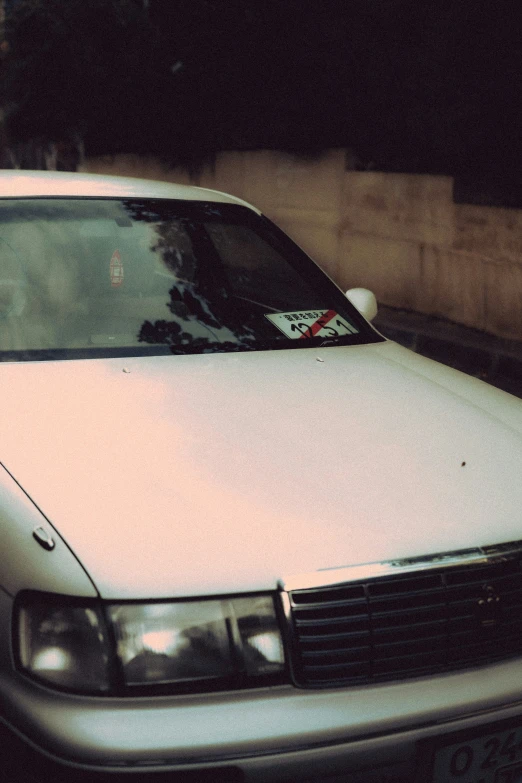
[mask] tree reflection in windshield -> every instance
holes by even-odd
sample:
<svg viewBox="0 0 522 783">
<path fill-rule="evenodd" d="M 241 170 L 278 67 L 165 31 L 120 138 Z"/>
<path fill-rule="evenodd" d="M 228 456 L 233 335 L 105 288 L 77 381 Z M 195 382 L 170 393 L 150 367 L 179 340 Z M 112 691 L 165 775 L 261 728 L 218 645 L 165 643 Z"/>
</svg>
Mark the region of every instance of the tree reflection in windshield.
<svg viewBox="0 0 522 783">
<path fill-rule="evenodd" d="M 169 291 L 170 300 L 166 305 L 175 318 L 174 320 L 158 319 L 153 321 L 147 320 L 142 324 L 138 337 L 138 342 L 168 345 L 172 351 L 202 353 L 218 350 L 223 351 L 254 350 L 256 338 L 254 330 L 243 322 L 220 266 L 220 259 L 202 226 L 190 220 L 183 223 L 177 220 L 155 224 L 153 228 L 158 240 L 150 248 L 162 261 L 166 274 L 176 281 Z M 194 245 L 198 246 L 199 253 L 207 262 L 202 264 L 197 262 Z M 201 335 L 200 325 L 206 327 L 208 335 Z"/>
</svg>

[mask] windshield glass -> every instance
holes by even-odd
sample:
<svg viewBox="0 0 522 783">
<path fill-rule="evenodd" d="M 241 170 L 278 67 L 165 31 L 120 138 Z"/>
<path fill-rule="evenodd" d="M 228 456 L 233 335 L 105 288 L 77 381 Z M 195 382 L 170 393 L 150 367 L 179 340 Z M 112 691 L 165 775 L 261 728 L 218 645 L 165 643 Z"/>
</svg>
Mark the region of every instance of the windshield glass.
<svg viewBox="0 0 522 783">
<path fill-rule="evenodd" d="M 0 201 L 0 360 L 21 360 L 272 349 L 380 341 L 380 337 L 369 327 L 327 277 L 275 226 L 246 207 L 215 203 L 141 199 L 34 198 Z"/>
</svg>

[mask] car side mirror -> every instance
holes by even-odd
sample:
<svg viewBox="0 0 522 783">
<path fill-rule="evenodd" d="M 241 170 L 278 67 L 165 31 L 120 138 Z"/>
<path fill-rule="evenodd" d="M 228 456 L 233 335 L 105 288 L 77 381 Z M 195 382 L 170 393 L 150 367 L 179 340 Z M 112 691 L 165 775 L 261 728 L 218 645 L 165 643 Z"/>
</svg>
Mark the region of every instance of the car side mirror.
<svg viewBox="0 0 522 783">
<path fill-rule="evenodd" d="M 364 288 L 353 288 L 346 291 L 346 297 L 368 321 L 372 321 L 375 317 L 377 315 L 378 309 L 376 298 L 373 292 Z"/>
</svg>

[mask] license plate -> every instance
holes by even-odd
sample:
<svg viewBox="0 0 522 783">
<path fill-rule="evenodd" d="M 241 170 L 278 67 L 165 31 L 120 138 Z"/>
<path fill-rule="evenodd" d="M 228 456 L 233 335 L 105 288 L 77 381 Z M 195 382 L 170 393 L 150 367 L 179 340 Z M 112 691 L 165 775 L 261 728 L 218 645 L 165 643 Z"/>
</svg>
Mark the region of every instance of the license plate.
<svg viewBox="0 0 522 783">
<path fill-rule="evenodd" d="M 439 749 L 435 756 L 432 781 L 436 783 L 522 783 L 522 726 L 483 735 L 451 744 Z"/>
</svg>

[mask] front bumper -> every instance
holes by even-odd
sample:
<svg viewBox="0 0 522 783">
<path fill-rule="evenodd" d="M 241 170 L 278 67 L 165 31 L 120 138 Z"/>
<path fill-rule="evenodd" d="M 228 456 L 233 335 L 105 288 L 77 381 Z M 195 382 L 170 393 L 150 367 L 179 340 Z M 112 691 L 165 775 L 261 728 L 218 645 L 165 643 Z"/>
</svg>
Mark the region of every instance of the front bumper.
<svg viewBox="0 0 522 783">
<path fill-rule="evenodd" d="M 454 732 L 488 726 L 501 720 L 522 721 L 522 659 L 467 671 L 397 683 L 320 691 L 301 690 L 285 686 L 234 693 L 130 699 L 107 699 L 73 696 L 48 690 L 20 676 L 0 683 L 2 726 L 0 748 L 1 769 L 11 767 L 9 783 L 40 781 L 117 781 L 124 778 L 135 781 L 205 782 L 205 776 L 214 783 L 267 783 L 271 781 L 344 781 L 424 783 L 429 779 L 430 747 Z"/>
</svg>

